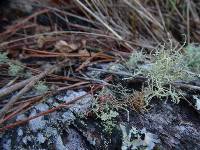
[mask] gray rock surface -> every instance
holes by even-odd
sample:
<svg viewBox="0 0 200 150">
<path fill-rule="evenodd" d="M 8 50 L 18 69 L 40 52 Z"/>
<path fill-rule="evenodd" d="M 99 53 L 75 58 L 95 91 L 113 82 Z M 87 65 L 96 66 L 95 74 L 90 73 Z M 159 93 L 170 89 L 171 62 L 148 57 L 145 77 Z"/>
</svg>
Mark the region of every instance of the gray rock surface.
<svg viewBox="0 0 200 150">
<path fill-rule="evenodd" d="M 50 149 L 54 146 L 56 150 L 66 150 L 68 149 L 73 150 L 77 149 L 84 150 L 86 146 L 84 141 L 79 133 L 69 127 L 69 125 L 73 123 L 79 115 L 84 115 L 92 105 L 92 99 L 91 95 L 87 95 L 87 96 L 78 101 L 72 107 L 68 109 L 64 109 L 49 114 L 45 116 L 41 116 L 37 118 L 30 120 L 25 126 L 21 126 L 14 129 L 12 135 L 9 131 L 2 135 L 2 139 L 5 140 L 0 140 L 0 144 L 3 144 L 3 149 L 44 149 Z M 22 120 L 28 117 L 37 115 L 38 113 L 46 111 L 60 104 L 65 102 L 69 102 L 74 99 L 81 96 L 85 95 L 87 93 L 84 91 L 74 91 L 70 90 L 65 93 L 56 96 L 51 98 L 45 102 L 36 105 L 31 108 L 28 112 L 21 114 L 16 117 L 16 121 Z"/>
</svg>

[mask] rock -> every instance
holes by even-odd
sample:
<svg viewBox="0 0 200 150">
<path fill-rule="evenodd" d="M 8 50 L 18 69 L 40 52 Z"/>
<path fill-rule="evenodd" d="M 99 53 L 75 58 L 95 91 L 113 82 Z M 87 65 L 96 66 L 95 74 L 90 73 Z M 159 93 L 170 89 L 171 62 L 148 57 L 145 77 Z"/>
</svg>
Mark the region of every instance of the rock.
<svg viewBox="0 0 200 150">
<path fill-rule="evenodd" d="M 1 12 L 0 14 L 7 14 L 12 12 L 16 12 L 18 14 L 31 14 L 35 8 L 40 7 L 38 8 L 43 7 L 56 7 L 61 6 L 61 1 L 59 0 L 44 0 L 40 1 L 36 0 L 3 0 L 1 1 L 0 2 L 0 8 L 1 8 L 0 12 Z M 67 3 L 69 3 L 71 2 L 67 0 L 63 0 Z"/>
<path fill-rule="evenodd" d="M 87 93 L 84 91 L 77 92 L 75 91 L 70 90 L 66 92 L 68 93 L 63 97 L 63 101 L 65 102 L 69 102 L 74 99 L 81 96 L 85 95 Z"/>
<path fill-rule="evenodd" d="M 51 105 L 52 105 L 53 101 L 53 98 L 49 98 L 47 101 L 48 104 Z"/>
<path fill-rule="evenodd" d="M 70 110 L 78 115 L 84 115 L 88 110 L 92 104 L 92 99 L 91 95 L 88 95 L 86 96 L 76 103 L 75 105 L 70 108 Z M 86 93 L 82 93 L 83 95 Z"/>
<path fill-rule="evenodd" d="M 57 129 L 56 129 L 52 127 L 47 127 L 46 130 L 46 136 L 48 137 L 52 136 L 56 137 L 58 134 L 58 133 Z"/>
<path fill-rule="evenodd" d="M 72 112 L 70 111 L 66 111 L 68 112 L 63 113 L 62 118 L 62 122 L 65 123 L 69 124 L 76 119 L 76 118 Z"/>
<path fill-rule="evenodd" d="M 32 141 L 32 140 L 31 136 L 25 136 L 22 140 L 23 143 L 26 144 L 27 144 L 28 141 Z"/>
<path fill-rule="evenodd" d="M 92 99 L 91 95 L 88 95 L 84 97 L 76 103 L 70 108 L 71 111 L 77 114 L 82 114 L 86 113 L 88 109 L 91 105 L 92 103 Z M 66 102 L 70 102 L 70 101 L 86 94 L 88 94 L 84 91 L 80 91 L 78 92 L 69 90 L 66 95 L 62 98 L 61 97 L 58 99 L 62 99 L 62 101 Z"/>
<path fill-rule="evenodd" d="M 33 119 L 29 121 L 29 126 L 32 131 L 35 132 L 40 129 L 46 128 L 45 127 L 46 121 L 45 121 L 43 116 L 40 116 L 40 117 Z M 36 111 L 34 108 L 33 111 L 32 111 L 30 116 L 35 116 L 36 115 Z"/>
<path fill-rule="evenodd" d="M 3 149 L 6 150 L 11 150 L 11 139 L 7 139 L 3 144 Z"/>
<path fill-rule="evenodd" d="M 77 132 L 73 129 L 69 129 L 68 132 L 68 136 L 63 136 L 64 139 L 61 139 L 63 138 L 59 135 L 57 135 L 55 143 L 56 150 L 69 150 L 67 149 L 72 150 L 86 150 L 85 145 L 85 144 L 82 138 L 79 134 L 78 132 Z M 63 142 L 66 141 L 65 143 Z"/>
<path fill-rule="evenodd" d="M 18 130 L 18 134 L 16 135 L 20 136 L 23 136 L 23 131 L 20 127 Z"/>
<path fill-rule="evenodd" d="M 42 129 L 45 127 L 45 123 L 47 123 L 43 120 L 43 116 L 39 117 L 30 121 L 29 122 L 29 126 L 31 130 L 36 132 L 37 130 Z"/>
<path fill-rule="evenodd" d="M 66 144 L 65 145 L 66 149 L 73 150 L 86 150 L 86 148 L 84 148 L 84 143 L 82 138 L 75 130 L 71 129 L 68 130 L 68 135 L 67 139 L 68 139 Z"/>
<path fill-rule="evenodd" d="M 59 134 L 56 138 L 56 140 L 55 144 L 56 150 L 65 150 L 66 149 L 63 143 L 62 139 L 60 135 Z"/>
<path fill-rule="evenodd" d="M 24 120 L 26 117 L 26 115 L 25 114 L 19 114 L 18 116 L 17 114 L 16 121 Z"/>
<path fill-rule="evenodd" d="M 10 0 L 9 3 L 10 8 L 13 9 L 21 11 L 27 13 L 31 13 L 31 12 L 33 9 L 34 1 L 32 0 L 24 0 L 26 1 L 22 0 Z"/>
<path fill-rule="evenodd" d="M 38 133 L 37 135 L 37 139 L 39 143 L 43 143 L 47 140 L 46 139 L 42 133 Z"/>
<path fill-rule="evenodd" d="M 49 107 L 47 104 L 41 103 L 37 105 L 36 104 L 35 109 L 40 111 L 41 112 L 46 111 L 50 108 Z"/>
</svg>

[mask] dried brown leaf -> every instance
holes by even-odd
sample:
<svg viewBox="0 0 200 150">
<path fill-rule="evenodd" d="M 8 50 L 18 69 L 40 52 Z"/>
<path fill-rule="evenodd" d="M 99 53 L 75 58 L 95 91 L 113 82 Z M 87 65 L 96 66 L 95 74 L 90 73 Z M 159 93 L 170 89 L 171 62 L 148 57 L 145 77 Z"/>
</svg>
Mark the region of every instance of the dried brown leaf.
<svg viewBox="0 0 200 150">
<path fill-rule="evenodd" d="M 67 43 L 66 41 L 61 40 L 59 41 L 55 44 L 55 48 L 61 52 L 64 53 L 69 53 L 77 50 L 80 46 L 80 44 L 71 43 Z"/>
</svg>

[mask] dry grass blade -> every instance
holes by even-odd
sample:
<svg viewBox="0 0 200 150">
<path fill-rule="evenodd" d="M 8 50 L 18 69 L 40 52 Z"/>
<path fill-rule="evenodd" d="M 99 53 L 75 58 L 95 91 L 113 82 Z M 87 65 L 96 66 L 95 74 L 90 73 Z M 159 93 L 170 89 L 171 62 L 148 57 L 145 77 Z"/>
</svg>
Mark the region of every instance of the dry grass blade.
<svg viewBox="0 0 200 150">
<path fill-rule="evenodd" d="M 159 5 L 158 0 L 155 0 L 155 3 L 159 13 L 163 26 L 166 31 L 166 24 L 163 17 L 160 6 Z"/>
<path fill-rule="evenodd" d="M 112 29 L 112 27 L 111 27 L 106 23 L 105 22 L 105 21 L 100 18 L 102 17 L 100 17 L 93 12 L 91 11 L 93 10 L 91 10 L 79 0 L 75 0 L 82 8 L 83 6 L 83 10 L 84 9 L 91 15 L 101 23 L 115 36 L 120 40 L 124 40 L 122 36 L 120 36 L 117 32 Z M 129 43 L 125 42 L 125 45 L 132 50 L 135 50 L 133 48 Z"/>
<path fill-rule="evenodd" d="M 120 42 L 125 42 L 129 44 L 132 44 L 141 45 L 136 42 L 129 41 L 122 39 L 120 39 L 114 36 L 104 34 L 94 33 L 89 32 L 75 31 L 55 31 L 51 32 L 46 32 L 39 34 L 38 34 L 27 36 L 23 38 L 19 38 L 14 40 L 3 42 L 0 44 L 0 47 L 4 48 L 5 47 L 9 45 L 10 44 L 23 41 L 25 40 L 29 40 L 40 37 L 41 36 L 49 36 L 64 35 L 74 34 L 87 35 L 93 37 L 104 37 L 104 38 L 116 40 Z"/>
<path fill-rule="evenodd" d="M 123 40 L 123 38 L 116 32 L 107 24 L 98 16 L 95 14 L 86 6 L 79 0 L 74 0 L 82 7 L 91 15 L 95 18 L 101 23 L 112 33 L 120 40 Z"/>
<path fill-rule="evenodd" d="M 141 3 L 136 0 L 135 2 L 141 7 L 143 11 L 139 10 L 137 7 L 132 4 L 127 0 L 123 0 L 124 2 L 125 3 L 139 13 L 139 14 L 147 19 L 153 23 L 157 24 L 160 28 L 164 30 L 163 26 L 146 10 L 141 4 L 139 4 Z"/>
</svg>

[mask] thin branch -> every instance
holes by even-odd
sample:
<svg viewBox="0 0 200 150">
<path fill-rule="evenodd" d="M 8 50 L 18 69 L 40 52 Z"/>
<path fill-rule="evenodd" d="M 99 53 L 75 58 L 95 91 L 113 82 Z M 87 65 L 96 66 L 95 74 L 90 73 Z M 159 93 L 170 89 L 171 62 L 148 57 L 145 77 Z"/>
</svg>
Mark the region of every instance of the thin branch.
<svg viewBox="0 0 200 150">
<path fill-rule="evenodd" d="M 43 78 L 48 74 L 50 74 L 57 70 L 58 68 L 67 62 L 68 62 L 68 60 L 66 61 L 66 60 L 62 62 L 62 63 L 54 65 L 54 66 L 48 68 L 43 72 L 36 76 L 32 77 L 30 82 L 22 89 L 15 95 L 11 98 L 9 102 L 0 110 L 0 118 L 4 118 L 3 117 L 6 113 L 13 105 L 17 100 L 33 87 L 37 82 Z"/>
<path fill-rule="evenodd" d="M 171 85 L 175 86 L 177 88 L 188 90 L 194 90 L 200 92 L 200 87 L 199 86 L 189 85 L 191 84 L 179 83 L 171 83 Z"/>
<path fill-rule="evenodd" d="M 28 79 L 27 79 L 15 84 L 11 86 L 0 89 L 0 97 L 6 96 L 7 95 L 17 90 L 18 90 L 28 84 L 32 79 L 32 78 Z"/>
</svg>

